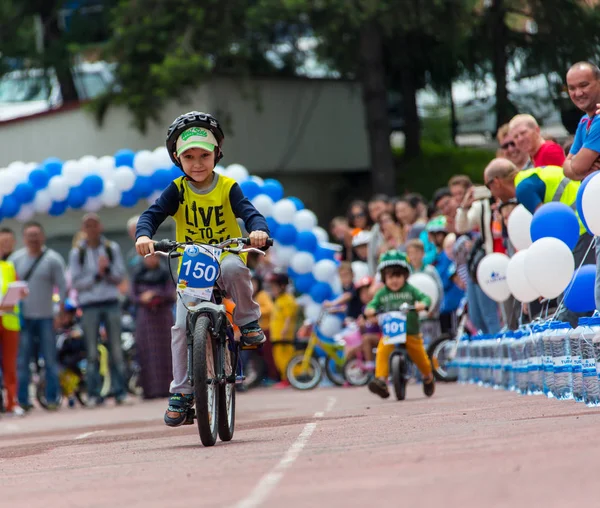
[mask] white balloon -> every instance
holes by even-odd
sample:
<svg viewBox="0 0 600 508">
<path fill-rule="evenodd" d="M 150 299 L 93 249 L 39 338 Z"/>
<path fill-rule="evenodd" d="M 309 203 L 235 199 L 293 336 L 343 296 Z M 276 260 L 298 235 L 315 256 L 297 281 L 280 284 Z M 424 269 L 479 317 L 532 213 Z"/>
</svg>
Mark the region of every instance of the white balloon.
<svg viewBox="0 0 600 508">
<path fill-rule="evenodd" d="M 329 240 L 329 236 L 327 232 L 324 228 L 317 226 L 312 229 L 313 232 L 317 238 L 318 242 L 328 242 Z"/>
<path fill-rule="evenodd" d="M 310 273 L 315 265 L 315 260 L 313 255 L 307 252 L 298 252 L 291 258 L 290 265 L 293 271 L 300 275 Z"/>
<path fill-rule="evenodd" d="M 215 172 L 222 175 L 226 176 L 225 171 L 226 173 L 225 167 L 221 166 L 222 165 L 217 165 L 216 167 L 215 165 L 214 172 Z"/>
<path fill-rule="evenodd" d="M 523 303 L 528 303 L 537 299 L 541 295 L 531 285 L 526 275 L 525 264 L 525 260 L 527 253 L 527 249 L 525 249 L 516 253 L 510 260 L 506 271 L 507 283 L 509 288 L 515 299 Z"/>
<path fill-rule="evenodd" d="M 233 179 L 238 183 L 241 183 L 247 180 L 249 176 L 248 170 L 243 166 L 239 164 L 230 164 L 227 168 L 227 176 Z"/>
<path fill-rule="evenodd" d="M 343 288 L 342 283 L 340 278 L 337 274 L 331 282 L 331 287 L 334 295 L 338 295 L 342 294 L 343 290 Z"/>
<path fill-rule="evenodd" d="M 585 220 L 590 231 L 595 235 L 600 236 L 600 201 L 597 196 L 600 196 L 600 179 L 598 173 L 588 182 L 583 193 L 581 204 L 581 206 Z"/>
<path fill-rule="evenodd" d="M 294 220 L 296 212 L 296 207 L 292 201 L 288 199 L 282 199 L 273 205 L 272 214 L 273 218 L 280 224 L 291 224 Z"/>
<path fill-rule="evenodd" d="M 294 246 L 285 246 L 278 243 L 275 247 L 274 257 L 273 261 L 278 267 L 287 268 L 290 264 L 292 259 L 298 251 Z"/>
<path fill-rule="evenodd" d="M 34 199 L 33 204 L 34 209 L 37 213 L 44 214 L 48 212 L 52 205 L 53 200 L 49 190 L 47 189 L 42 189 L 37 192 Z"/>
<path fill-rule="evenodd" d="M 166 169 L 170 168 L 173 164 L 168 151 L 165 146 L 159 146 L 152 152 L 154 165 L 156 169 Z"/>
<path fill-rule="evenodd" d="M 318 222 L 316 215 L 312 211 L 305 209 L 296 212 L 293 220 L 293 224 L 299 232 L 302 231 L 313 231 L 316 227 Z M 321 239 L 318 236 L 317 238 L 322 241 L 327 241 L 329 238 Z"/>
<path fill-rule="evenodd" d="M 480 262 L 477 269 L 477 280 L 478 284 L 484 293 L 493 300 L 497 302 L 505 302 L 510 296 L 510 290 L 508 286 L 506 273 L 509 261 L 509 257 L 504 254 L 498 253 L 492 253 L 485 256 Z"/>
<path fill-rule="evenodd" d="M 526 276 L 531 285 L 542 297 L 550 299 L 558 297 L 568 286 L 574 273 L 575 265 L 573 255 L 569 247 L 563 241 L 550 237 L 546 237 L 535 241 L 527 251 L 525 259 L 525 270 Z"/>
<path fill-rule="evenodd" d="M 16 216 L 15 218 L 19 221 L 21 222 L 25 222 L 30 220 L 34 217 L 35 213 L 35 209 L 31 203 L 23 205 L 22 205 L 19 212 Z"/>
<path fill-rule="evenodd" d="M 430 297 L 431 301 L 430 308 L 434 308 L 439 300 L 439 290 L 436 282 L 429 274 L 422 272 L 418 273 L 411 274 L 408 280 L 408 283 L 418 289 L 425 294 Z"/>
<path fill-rule="evenodd" d="M 311 300 L 311 302 L 307 304 L 304 310 L 304 315 L 309 321 L 314 322 L 319 318 L 321 311 L 321 305 Z"/>
<path fill-rule="evenodd" d="M 337 274 L 338 265 L 332 260 L 325 259 L 317 262 L 314 266 L 312 271 L 313 275 L 317 281 L 322 282 L 330 283 L 334 279 Z"/>
<path fill-rule="evenodd" d="M 72 187 L 79 186 L 82 182 L 85 176 L 85 168 L 77 161 L 69 160 L 64 163 L 62 171 L 62 175 L 65 180 L 71 188 Z"/>
<path fill-rule="evenodd" d="M 100 210 L 104 206 L 103 203 L 102 199 L 99 195 L 98 197 L 89 197 L 83 207 L 84 210 L 88 212 L 96 212 Z"/>
<path fill-rule="evenodd" d="M 120 204 L 121 198 L 121 191 L 115 182 L 111 180 L 104 182 L 103 192 L 100 197 L 104 206 L 109 207 L 114 207 Z"/>
<path fill-rule="evenodd" d="M 509 239 L 517 251 L 527 249 L 532 243 L 530 232 L 530 227 L 533 216 L 521 203 L 510 213 L 507 223 L 507 228 Z"/>
<path fill-rule="evenodd" d="M 113 156 L 110 156 L 106 155 L 108 156 L 103 156 L 98 159 L 97 164 L 98 169 L 101 175 L 103 171 L 114 171 L 116 168 L 115 164 L 115 160 Z"/>
<path fill-rule="evenodd" d="M 127 191 L 132 189 L 135 183 L 136 176 L 133 170 L 126 166 L 122 166 L 117 168 L 113 176 L 115 182 L 117 186 L 120 191 Z"/>
<path fill-rule="evenodd" d="M 356 283 L 363 278 L 370 275 L 369 272 L 369 268 L 367 263 L 362 261 L 353 261 L 351 264 L 353 273 L 353 277 L 354 283 Z"/>
<path fill-rule="evenodd" d="M 148 150 L 141 150 L 135 154 L 134 158 L 133 167 L 136 172 L 141 175 L 148 176 L 152 175 L 154 171 L 154 160 L 153 153 Z"/>
<path fill-rule="evenodd" d="M 253 175 L 249 177 L 250 179 L 251 180 L 255 182 L 260 186 L 264 185 L 264 181 L 261 177 Z"/>
<path fill-rule="evenodd" d="M 11 175 L 13 179 L 16 183 L 15 185 L 24 181 L 29 176 L 26 173 L 27 168 L 27 164 L 22 161 L 14 161 L 8 165 L 7 170 Z"/>
<path fill-rule="evenodd" d="M 69 184 L 65 177 L 60 175 L 58 175 L 51 178 L 48 185 L 48 190 L 51 197 L 54 201 L 63 201 L 67 198 L 69 191 Z"/>
<path fill-rule="evenodd" d="M 85 175 L 89 174 L 98 173 L 99 169 L 98 159 L 94 156 L 90 155 L 86 155 L 80 158 L 78 162 L 83 171 Z"/>
<path fill-rule="evenodd" d="M 5 196 L 11 194 L 15 189 L 18 183 L 18 179 L 17 175 L 13 173 L 7 168 L 0 170 L 0 195 Z"/>
<path fill-rule="evenodd" d="M 265 218 L 272 217 L 273 205 L 274 207 L 273 201 L 270 197 L 264 194 L 260 194 L 250 201 L 254 206 Z"/>
<path fill-rule="evenodd" d="M 339 317 L 331 314 L 327 314 L 329 315 L 324 316 L 320 323 L 319 330 L 324 337 L 331 338 L 342 330 L 343 320 Z"/>
</svg>

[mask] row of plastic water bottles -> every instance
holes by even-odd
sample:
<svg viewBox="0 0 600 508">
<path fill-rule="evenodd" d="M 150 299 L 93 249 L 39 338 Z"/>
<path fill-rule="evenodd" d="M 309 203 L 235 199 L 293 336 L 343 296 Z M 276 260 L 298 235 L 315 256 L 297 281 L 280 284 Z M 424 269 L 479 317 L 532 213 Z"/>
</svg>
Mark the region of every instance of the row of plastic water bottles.
<svg viewBox="0 0 600 508">
<path fill-rule="evenodd" d="M 563 400 L 573 399 L 592 407 L 600 405 L 600 317 L 580 318 L 577 328 L 573 329 L 568 323 L 556 321 L 543 322 L 493 336 L 488 335 L 466 336 L 459 341 L 455 357 L 459 383 L 472 383 L 497 389 L 505 389 L 528 395 L 541 394 Z"/>
</svg>

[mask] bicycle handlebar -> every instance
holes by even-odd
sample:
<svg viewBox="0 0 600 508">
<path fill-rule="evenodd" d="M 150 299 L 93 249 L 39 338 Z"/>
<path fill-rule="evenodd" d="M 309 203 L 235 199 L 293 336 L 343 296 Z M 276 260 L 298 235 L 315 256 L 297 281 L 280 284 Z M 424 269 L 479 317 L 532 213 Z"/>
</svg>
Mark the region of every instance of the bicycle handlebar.
<svg viewBox="0 0 600 508">
<path fill-rule="evenodd" d="M 233 244 L 249 246 L 251 242 L 250 238 L 246 237 L 247 238 L 232 238 L 224 241 L 218 244 L 206 244 L 199 242 L 179 242 L 166 239 L 154 242 L 154 251 L 158 254 L 168 255 L 171 257 L 179 257 L 183 254 L 179 252 L 173 253 L 176 249 L 184 247 L 188 245 L 205 245 L 217 248 L 236 254 L 247 252 L 256 252 L 264 255 L 264 251 L 252 247 L 246 248 L 239 247 L 235 248 L 229 248 L 228 246 Z M 265 245 L 270 248 L 273 244 L 273 239 L 268 238 Z"/>
</svg>

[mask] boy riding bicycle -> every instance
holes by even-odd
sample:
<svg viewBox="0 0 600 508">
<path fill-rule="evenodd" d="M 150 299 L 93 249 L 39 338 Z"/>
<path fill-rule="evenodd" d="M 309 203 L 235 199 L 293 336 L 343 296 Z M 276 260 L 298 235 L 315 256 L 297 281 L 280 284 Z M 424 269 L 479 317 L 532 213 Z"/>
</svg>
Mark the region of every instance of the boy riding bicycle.
<svg viewBox="0 0 600 508">
<path fill-rule="evenodd" d="M 406 351 L 423 376 L 423 388 L 426 396 L 432 396 L 435 389 L 434 379 L 430 361 L 425 350 L 422 337 L 420 333 L 418 311 L 426 310 L 432 300 L 416 288 L 407 283 L 410 272 L 410 266 L 405 255 L 397 251 L 389 251 L 381 255 L 378 268 L 385 286 L 376 293 L 373 299 L 367 306 L 364 314 L 368 318 L 373 318 L 376 314 L 400 310 L 403 304 L 413 305 L 415 310 L 408 313 L 406 324 Z M 389 359 L 396 345 L 390 344 L 385 344 L 381 338 L 377 348 L 376 357 L 375 376 L 368 386 L 370 391 L 384 398 L 389 397 L 387 382 L 389 374 Z"/>
<path fill-rule="evenodd" d="M 142 256 L 155 253 L 152 238 L 167 216 L 172 216 L 176 225 L 176 241 L 182 242 L 192 241 L 209 244 L 217 244 L 229 238 L 242 237 L 236 218 L 242 218 L 253 247 L 265 247 L 269 234 L 269 230 L 265 219 L 243 194 L 238 184 L 233 179 L 214 173 L 215 164 L 223 157 L 222 147 L 224 134 L 217 120 L 209 114 L 193 111 L 177 117 L 168 129 L 166 146 L 173 163 L 182 169 L 184 175 L 172 182 L 157 200 L 140 216 L 136 231 L 136 250 Z M 235 302 L 234 323 L 240 327 L 243 343 L 252 345 L 264 343 L 265 337 L 258 323 L 260 316 L 260 307 L 252 298 L 253 290 L 250 271 L 245 264 L 245 257 L 224 254 L 221 263 L 221 274 L 218 284 Z M 193 391 L 188 379 L 187 366 L 186 323 L 187 310 L 180 298 L 177 304 L 175 324 L 172 328 L 171 342 L 173 367 L 173 380 L 170 386 L 171 397 L 164 419 L 167 426 L 179 426 L 185 422 L 187 410 L 194 405 Z"/>
</svg>

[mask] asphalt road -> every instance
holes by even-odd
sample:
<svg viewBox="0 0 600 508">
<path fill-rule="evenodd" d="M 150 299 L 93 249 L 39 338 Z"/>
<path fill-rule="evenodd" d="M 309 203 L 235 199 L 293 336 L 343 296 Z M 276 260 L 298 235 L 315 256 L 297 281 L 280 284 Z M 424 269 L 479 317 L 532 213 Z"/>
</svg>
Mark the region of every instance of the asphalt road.
<svg viewBox="0 0 600 508">
<path fill-rule="evenodd" d="M 202 448 L 195 425 L 170 430 L 162 422 L 165 401 L 137 402 L 128 407 L 108 406 L 92 410 L 65 408 L 54 414 L 38 409 L 22 419 L 0 418 L 0 506 L 39 507 L 274 507 L 435 506 L 458 507 L 571 507 L 586 502 L 595 507 L 600 461 L 599 410 L 576 404 L 470 386 L 440 385 L 433 399 L 425 399 L 419 385 L 411 384 L 407 401 L 381 400 L 362 388 L 321 388 L 311 392 L 261 389 L 238 395 L 237 427 L 233 441 Z"/>
</svg>

